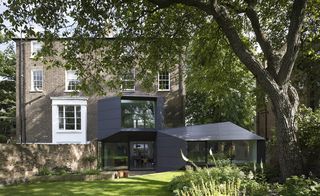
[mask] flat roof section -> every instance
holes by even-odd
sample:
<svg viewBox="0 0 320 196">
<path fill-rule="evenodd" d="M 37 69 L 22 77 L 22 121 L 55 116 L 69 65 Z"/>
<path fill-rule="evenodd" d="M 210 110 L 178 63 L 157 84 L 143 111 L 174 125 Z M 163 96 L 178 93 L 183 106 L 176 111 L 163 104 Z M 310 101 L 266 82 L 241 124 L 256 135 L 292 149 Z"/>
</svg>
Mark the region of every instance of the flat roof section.
<svg viewBox="0 0 320 196">
<path fill-rule="evenodd" d="M 229 122 L 223 122 L 219 123 L 216 123 L 200 125 L 195 125 L 184 127 L 174 128 L 170 128 L 159 130 L 159 132 L 172 136 L 182 139 L 186 141 L 207 141 L 212 140 L 217 141 L 221 141 L 252 140 L 264 140 L 264 138 L 257 135 L 233 123 Z"/>
</svg>

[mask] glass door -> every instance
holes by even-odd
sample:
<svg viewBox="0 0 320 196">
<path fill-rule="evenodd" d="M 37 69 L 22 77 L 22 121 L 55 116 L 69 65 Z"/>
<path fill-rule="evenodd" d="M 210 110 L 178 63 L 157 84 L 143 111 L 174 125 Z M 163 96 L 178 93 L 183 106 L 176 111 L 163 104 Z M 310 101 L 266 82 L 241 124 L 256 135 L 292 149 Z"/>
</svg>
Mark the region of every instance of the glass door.
<svg viewBox="0 0 320 196">
<path fill-rule="evenodd" d="M 130 142 L 130 169 L 135 170 L 145 170 L 154 169 L 154 142 Z"/>
</svg>

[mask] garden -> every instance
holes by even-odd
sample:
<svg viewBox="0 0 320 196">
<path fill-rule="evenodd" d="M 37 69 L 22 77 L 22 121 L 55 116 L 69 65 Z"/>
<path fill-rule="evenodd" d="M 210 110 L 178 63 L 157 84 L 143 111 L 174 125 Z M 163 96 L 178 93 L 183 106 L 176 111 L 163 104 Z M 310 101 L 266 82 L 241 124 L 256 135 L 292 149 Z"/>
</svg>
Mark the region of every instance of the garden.
<svg viewBox="0 0 320 196">
<path fill-rule="evenodd" d="M 9 196 L 13 196 L 26 195 L 30 196 L 55 195 L 150 195 L 170 195 L 170 191 L 167 187 L 168 182 L 172 180 L 173 178 L 182 174 L 182 172 L 162 172 L 164 173 L 149 174 L 147 175 L 135 176 L 127 178 L 123 178 L 112 180 L 103 180 L 86 182 L 82 181 L 78 181 L 54 182 L 45 182 L 28 184 L 16 185 L 8 186 L 0 188 L 0 195 Z"/>
</svg>

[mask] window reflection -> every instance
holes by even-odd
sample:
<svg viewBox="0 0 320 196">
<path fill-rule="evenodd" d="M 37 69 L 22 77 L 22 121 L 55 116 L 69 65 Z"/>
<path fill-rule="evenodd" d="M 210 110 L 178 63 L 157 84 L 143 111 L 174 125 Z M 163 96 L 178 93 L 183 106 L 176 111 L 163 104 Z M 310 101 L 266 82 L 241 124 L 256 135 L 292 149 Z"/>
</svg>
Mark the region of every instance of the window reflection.
<svg viewBox="0 0 320 196">
<path fill-rule="evenodd" d="M 114 170 L 115 169 L 128 169 L 128 144 L 126 143 L 104 143 L 104 148 L 103 155 L 104 169 Z"/>
<path fill-rule="evenodd" d="M 122 120 L 122 128 L 155 128 L 155 101 L 137 100 L 121 100 Z"/>
</svg>

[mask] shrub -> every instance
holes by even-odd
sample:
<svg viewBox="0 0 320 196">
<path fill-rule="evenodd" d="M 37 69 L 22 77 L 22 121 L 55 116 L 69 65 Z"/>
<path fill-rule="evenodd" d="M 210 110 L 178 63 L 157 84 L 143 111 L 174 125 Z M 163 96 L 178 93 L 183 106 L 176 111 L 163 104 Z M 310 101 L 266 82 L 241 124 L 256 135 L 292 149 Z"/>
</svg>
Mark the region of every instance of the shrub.
<svg viewBox="0 0 320 196">
<path fill-rule="evenodd" d="M 190 189 L 179 190 L 175 191 L 176 194 L 180 196 L 190 196 L 209 195 L 240 195 L 240 185 L 241 181 L 240 180 L 234 181 L 234 180 L 220 184 L 221 183 L 217 183 L 213 180 L 212 180 L 208 182 L 204 182 L 202 179 L 201 184 L 197 185 L 192 182 L 191 185 Z"/>
<path fill-rule="evenodd" d="M 312 196 L 316 196 L 320 195 L 320 184 L 317 179 L 315 179 L 305 178 L 304 176 L 298 177 L 300 176 L 293 176 L 289 178 L 288 178 L 279 191 L 280 195 L 289 196 L 302 196 L 307 195 Z"/>
<path fill-rule="evenodd" d="M 215 158 L 211 152 L 210 154 L 216 167 L 210 168 L 205 168 L 201 169 L 186 157 L 182 154 L 182 158 L 186 161 L 190 162 L 197 169 L 194 171 L 186 171 L 183 175 L 175 177 L 169 184 L 169 189 L 177 194 L 188 195 L 196 195 L 204 192 L 209 193 L 203 195 L 209 195 L 216 191 L 218 195 L 220 186 L 225 187 L 226 185 L 230 186 L 234 186 L 236 182 L 242 182 L 239 185 L 238 190 L 242 192 L 242 195 L 267 195 L 271 192 L 270 189 L 270 185 L 266 183 L 263 171 L 264 166 L 259 164 L 259 171 L 256 164 L 246 164 L 242 166 L 245 172 L 241 171 L 239 167 L 229 162 L 228 164 L 218 162 Z M 234 193 L 234 189 L 226 189 L 230 191 L 229 195 Z M 212 190 L 213 192 L 207 192 Z"/>
<path fill-rule="evenodd" d="M 52 175 L 52 173 L 47 167 L 43 167 L 39 169 L 37 174 L 35 175 L 41 176 L 45 176 Z"/>
<path fill-rule="evenodd" d="M 299 112 L 297 116 L 297 120 L 298 124 L 299 132 L 297 132 L 297 136 L 299 145 L 300 146 L 305 157 L 310 161 L 318 160 L 320 157 L 318 150 L 320 147 L 320 139 L 319 141 L 320 135 L 320 109 L 314 111 L 313 112 L 311 108 L 307 108 L 303 105 L 299 107 Z"/>
<path fill-rule="evenodd" d="M 71 173 L 72 172 L 71 168 L 70 168 L 66 166 L 57 166 L 53 168 L 52 169 L 52 173 L 53 171 L 54 175 L 64 175 L 68 173 Z"/>
<path fill-rule="evenodd" d="M 0 134 L 0 143 L 6 143 L 7 141 L 7 137 L 4 135 Z"/>
<path fill-rule="evenodd" d="M 216 183 L 221 183 L 234 180 L 235 179 L 241 179 L 244 177 L 244 173 L 243 173 L 236 167 L 232 165 L 229 166 L 219 167 L 209 168 L 199 169 L 196 171 L 186 171 L 184 175 L 178 176 L 173 179 L 169 184 L 169 188 L 171 191 L 178 190 L 183 190 L 185 186 L 186 187 L 191 187 L 191 186 L 192 181 L 195 185 L 199 185 L 203 181 L 207 182 L 212 180 Z"/>
</svg>

